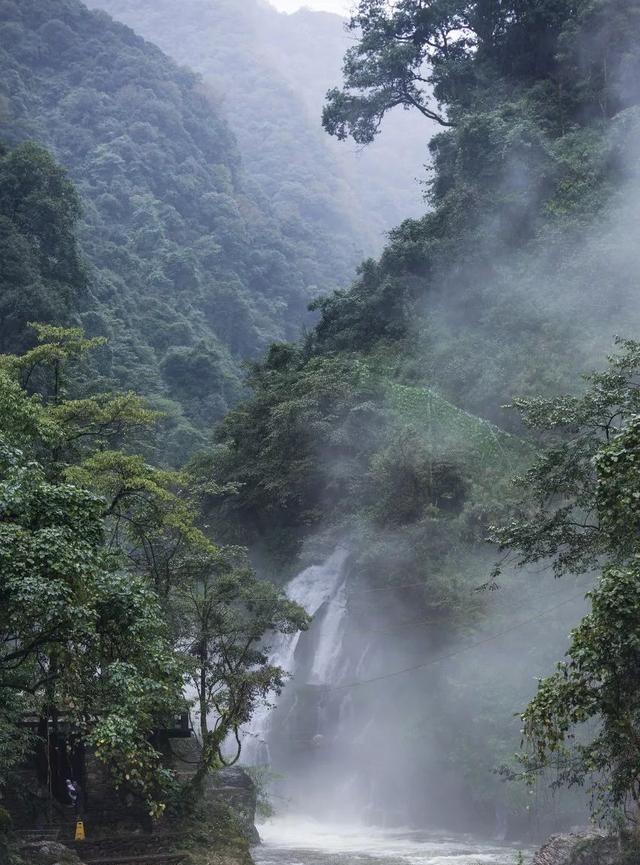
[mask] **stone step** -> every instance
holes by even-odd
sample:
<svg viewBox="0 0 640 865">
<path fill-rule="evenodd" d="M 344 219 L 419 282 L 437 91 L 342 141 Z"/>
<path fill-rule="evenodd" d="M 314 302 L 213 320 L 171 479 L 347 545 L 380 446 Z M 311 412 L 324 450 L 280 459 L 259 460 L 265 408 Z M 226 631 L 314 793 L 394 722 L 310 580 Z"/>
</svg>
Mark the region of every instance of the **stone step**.
<svg viewBox="0 0 640 865">
<path fill-rule="evenodd" d="M 186 854 L 182 853 L 160 854 L 162 853 L 141 855 L 125 855 L 116 857 L 100 858 L 84 858 L 85 865 L 173 865 L 173 863 L 178 863 L 185 859 Z"/>
<path fill-rule="evenodd" d="M 14 831 L 14 834 L 18 841 L 26 843 L 36 841 L 57 841 L 60 833 L 59 827 L 53 827 L 55 828 L 37 829 L 19 829 Z"/>
<path fill-rule="evenodd" d="M 184 841 L 184 833 L 172 832 L 156 833 L 115 833 L 97 838 L 93 837 L 89 834 L 84 841 L 74 842 L 74 846 L 78 851 L 82 850 L 89 854 L 103 852 L 107 855 L 122 855 L 133 852 L 133 848 L 156 848 L 156 852 L 160 848 L 178 844 Z"/>
</svg>

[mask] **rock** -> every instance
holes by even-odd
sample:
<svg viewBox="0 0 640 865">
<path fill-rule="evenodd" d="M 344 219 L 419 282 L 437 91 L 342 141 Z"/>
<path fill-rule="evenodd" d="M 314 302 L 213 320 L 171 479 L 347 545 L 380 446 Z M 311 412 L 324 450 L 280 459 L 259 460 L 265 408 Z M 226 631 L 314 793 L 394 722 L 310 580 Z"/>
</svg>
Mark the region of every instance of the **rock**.
<svg viewBox="0 0 640 865">
<path fill-rule="evenodd" d="M 80 861 L 76 853 L 64 845 L 58 842 L 49 840 L 44 840 L 40 841 L 33 841 L 25 843 L 20 846 L 20 857 L 29 865 L 80 865 Z"/>
<path fill-rule="evenodd" d="M 260 840 L 255 824 L 257 796 L 255 785 L 250 776 L 242 769 L 238 767 L 230 767 L 221 769 L 206 777 L 203 788 L 204 805 L 223 805 L 231 811 L 237 822 L 243 836 L 252 844 L 257 844 Z"/>
<path fill-rule="evenodd" d="M 242 837 L 251 844 L 258 844 L 260 839 L 255 824 L 257 794 L 254 783 L 248 774 L 240 767 L 225 767 L 205 776 L 202 782 L 202 801 L 205 811 L 209 810 L 212 818 L 216 818 L 221 807 L 232 815 Z M 166 764 L 173 769 L 180 781 L 187 783 L 195 777 L 201 758 L 201 747 L 195 736 L 173 739 L 165 743 L 164 748 Z"/>
<path fill-rule="evenodd" d="M 534 857 L 532 865 L 621 865 L 625 862 L 624 855 L 621 851 L 619 839 L 594 830 L 585 830 L 551 836 Z"/>
</svg>

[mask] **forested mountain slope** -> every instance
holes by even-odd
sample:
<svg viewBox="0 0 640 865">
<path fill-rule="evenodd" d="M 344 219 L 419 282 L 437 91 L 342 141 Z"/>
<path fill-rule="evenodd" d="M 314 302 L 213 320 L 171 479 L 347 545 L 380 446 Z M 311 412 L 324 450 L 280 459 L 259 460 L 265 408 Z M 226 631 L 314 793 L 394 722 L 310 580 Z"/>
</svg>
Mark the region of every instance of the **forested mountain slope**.
<svg viewBox="0 0 640 865">
<path fill-rule="evenodd" d="M 364 255 L 378 254 L 383 244 L 383 233 L 408 216 L 424 213 L 423 191 L 418 181 L 424 179 L 428 156 L 427 143 L 431 129 L 423 120 L 400 110 L 393 115 L 376 145 L 365 152 L 351 143 L 330 141 L 321 129 L 321 108 L 326 91 L 339 80 L 342 55 L 350 43 L 342 17 L 303 9 L 294 15 L 281 14 L 263 0 L 141 0 L 90 0 L 89 6 L 105 10 L 163 49 L 170 56 L 201 73 L 221 103 L 222 111 L 237 136 L 248 176 L 273 203 L 293 237 L 302 236 L 315 246 L 318 256 L 328 256 L 328 275 L 345 285 L 351 281 L 354 267 Z"/>
<path fill-rule="evenodd" d="M 565 4 L 455 2 L 440 5 L 362 1 L 354 18 L 357 29 L 343 89 L 332 94 L 324 118 L 328 131 L 366 143 L 374 138 L 386 111 L 400 99 L 441 117 L 443 129 L 430 143 L 434 169 L 430 186 L 431 213 L 395 228 L 381 258 L 364 262 L 353 285 L 316 303 L 321 320 L 300 344 L 274 346 L 249 377 L 253 396 L 229 414 L 219 429 L 210 471 L 221 481 L 240 482 L 239 493 L 216 505 L 216 512 L 285 562 L 306 543 L 314 551 L 339 542 L 351 551 L 349 586 L 354 592 L 389 592 L 409 623 L 417 618 L 429 624 L 410 633 L 399 669 L 427 656 L 437 642 L 481 621 L 491 632 L 524 615 L 516 599 L 496 617 L 492 592 L 481 596 L 472 590 L 491 583 L 496 549 L 485 544 L 491 525 L 504 520 L 515 506 L 509 476 L 520 471 L 540 442 L 520 443 L 480 424 L 492 446 L 478 451 L 471 414 L 483 416 L 524 437 L 516 415 L 501 408 L 516 395 L 555 395 L 580 388 L 580 374 L 602 362 L 617 334 L 633 338 L 640 332 L 639 243 L 640 20 L 636 3 L 619 0 Z M 476 652 L 476 661 L 446 668 L 429 683 L 439 692 L 437 708 L 424 692 L 424 705 L 393 736 L 419 737 L 420 777 L 466 780 L 465 797 L 490 808 L 506 794 L 486 781 L 489 769 L 511 759 L 520 732 L 504 720 L 531 697 L 530 670 L 546 671 L 564 651 L 566 631 L 582 614 L 580 591 L 572 607 L 545 619 L 545 640 L 536 632 L 523 644 L 513 639 L 518 659 L 495 681 L 496 660 L 490 649 Z M 506 576 L 515 596 L 529 590 L 532 581 Z M 527 810 L 514 792 L 508 808 Z M 447 754 L 448 766 L 438 765 L 438 754 Z"/>
<path fill-rule="evenodd" d="M 364 35 L 350 50 L 345 88 L 334 92 L 325 112 L 325 127 L 335 135 L 352 135 L 363 144 L 373 140 L 388 108 L 398 101 L 439 115 L 446 127 L 430 141 L 434 169 L 429 189 L 432 212 L 398 226 L 379 261 L 367 264 L 353 288 L 320 303 L 322 319 L 311 340 L 315 353 L 358 348 L 366 352 L 389 340 L 405 358 L 401 375 L 438 386 L 454 403 L 508 423 L 499 406 L 515 395 L 574 387 L 577 375 L 606 354 L 614 334 L 633 335 L 640 324 L 637 239 L 639 188 L 638 135 L 640 91 L 640 58 L 635 41 L 640 25 L 637 3 L 609 0 L 600 4 L 555 2 L 543 11 L 534 3 L 516 7 L 458 3 L 423 22 L 413 3 L 399 3 L 397 11 L 380 12 L 374 2 L 363 2 L 354 20 Z M 455 24 L 468 19 L 469 34 L 460 36 Z"/>
<path fill-rule="evenodd" d="M 79 195 L 63 170 L 45 149 L 30 142 L 12 151 L 0 144 L 0 341 L 5 348 L 20 349 L 34 338 L 28 330 L 29 321 L 68 321 L 76 307 L 82 302 L 87 285 L 87 273 L 80 254 L 75 233 L 81 210 Z"/>
<path fill-rule="evenodd" d="M 193 73 L 175 66 L 161 51 L 103 13 L 90 11 L 76 0 L 3 1 L 0 19 L 1 136 L 10 146 L 30 138 L 50 148 L 78 186 L 82 204 L 81 248 L 89 263 L 88 294 L 77 312 L 88 333 L 109 335 L 111 350 L 102 352 L 100 372 L 107 380 L 170 400 L 163 404 L 172 413 L 186 412 L 190 422 L 200 428 L 221 415 L 239 393 L 238 363 L 277 338 L 297 333 L 308 303 L 321 286 L 335 285 L 335 268 L 327 253 L 320 257 L 308 231 L 292 231 L 265 196 L 244 180 L 237 144 L 212 94 Z M 6 334 L 2 348 L 13 348 L 21 334 Z M 195 433 L 184 423 L 184 447 Z"/>
<path fill-rule="evenodd" d="M 640 28 L 637 11 L 632 3 L 609 0 L 600 10 L 586 3 L 573 11 L 560 2 L 542 19 L 528 5 L 511 20 L 501 10 L 494 37 L 481 28 L 489 27 L 478 7 L 477 41 L 460 38 L 455 58 L 446 51 L 430 60 L 432 71 L 426 101 L 433 87 L 446 128 L 430 142 L 435 167 L 429 193 L 434 211 L 398 226 L 380 259 L 365 261 L 353 286 L 317 301 L 320 320 L 299 346 L 275 346 L 249 378 L 256 396 L 225 419 L 220 436 L 229 448 L 227 467 L 242 474 L 255 465 L 257 472 L 236 501 L 236 506 L 262 495 L 261 512 L 271 509 L 290 526 L 320 523 L 336 506 L 335 492 L 318 501 L 318 477 L 347 468 L 353 453 L 363 454 L 379 434 L 379 422 L 340 428 L 346 415 L 361 399 L 367 413 L 385 409 L 385 390 L 371 389 L 375 380 L 435 390 L 462 409 L 510 423 L 501 405 L 513 396 L 577 387 L 579 373 L 591 367 L 611 347 L 614 334 L 631 335 L 640 327 L 637 229 L 640 180 L 638 155 L 640 57 L 633 36 Z M 331 98 L 324 120 L 331 132 L 353 134 L 365 144 L 395 96 L 387 78 L 393 74 L 422 81 L 424 54 L 414 58 L 402 45 L 431 45 L 430 28 L 446 27 L 443 22 L 424 23 L 410 2 L 386 13 L 372 0 L 362 3 L 356 20 L 364 33 L 348 60 L 354 80 Z M 280 466 L 277 479 L 269 476 L 270 461 L 247 459 L 254 422 L 275 449 L 279 435 L 297 447 L 304 472 L 287 470 L 296 451 L 285 446 L 289 462 Z M 362 476 L 364 466 L 350 466 L 344 493 Z M 289 502 L 290 489 L 298 490 L 306 472 L 317 479 Z M 327 457 L 327 443 L 335 434 L 339 458 Z M 293 431 L 306 410 L 314 418 Z"/>
</svg>

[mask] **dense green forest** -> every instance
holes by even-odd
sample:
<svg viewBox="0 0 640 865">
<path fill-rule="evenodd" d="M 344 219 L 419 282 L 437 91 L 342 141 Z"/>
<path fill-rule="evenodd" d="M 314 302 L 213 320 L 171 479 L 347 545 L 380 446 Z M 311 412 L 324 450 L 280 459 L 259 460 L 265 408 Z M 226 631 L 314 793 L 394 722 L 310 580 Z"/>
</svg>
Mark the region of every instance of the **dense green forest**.
<svg viewBox="0 0 640 865">
<path fill-rule="evenodd" d="M 79 2 L 2 4 L 2 82 L 3 104 L 0 134 L 10 145 L 32 139 L 49 147 L 77 184 L 81 202 L 80 242 L 90 268 L 86 296 L 72 309 L 90 335 L 109 335 L 111 348 L 100 353 L 99 372 L 107 382 L 130 386 L 161 399 L 175 420 L 172 448 L 181 454 L 193 446 L 204 426 L 221 416 L 240 394 L 239 363 L 275 339 L 297 333 L 309 299 L 346 277 L 354 252 L 338 263 L 351 235 L 346 216 L 338 232 L 347 242 L 318 245 L 313 231 L 292 215 L 278 211 L 277 202 L 243 175 L 237 144 L 222 115 L 217 96 L 191 73 L 172 64 L 160 51 L 102 14 L 87 11 Z M 19 331 L 2 343 L 6 350 L 22 343 Z M 17 322 L 27 313 L 18 309 L 12 315 Z M 46 319 L 59 321 L 50 307 Z"/>
<path fill-rule="evenodd" d="M 26 144 L 12 151 L 3 147 L 0 156 L 0 199 L 2 235 L 1 257 L 2 265 L 2 308 L 1 337 L 3 345 L 13 347 L 24 346 L 29 320 L 65 321 L 79 304 L 87 288 L 87 271 L 78 248 L 76 236 L 76 226 L 80 218 L 81 204 L 76 190 L 64 171 L 45 149 L 33 144 Z"/>
<path fill-rule="evenodd" d="M 255 0 L 218 0 L 214 3 L 181 2 L 178 10 L 173 0 L 158 2 L 132 2 L 128 0 L 93 0 L 87 5 L 105 10 L 154 43 L 176 60 L 200 73 L 218 99 L 222 111 L 238 139 L 247 175 L 280 215 L 286 232 L 293 238 L 303 237 L 327 269 L 317 285 L 323 291 L 332 280 L 337 288 L 350 282 L 356 265 L 366 255 L 377 254 L 383 246 L 383 233 L 408 216 L 424 212 L 422 191 L 416 180 L 424 177 L 424 163 L 428 160 L 427 138 L 417 118 L 403 111 L 394 114 L 377 144 L 366 152 L 352 145 L 338 144 L 323 134 L 320 119 L 323 97 L 339 72 L 343 53 L 349 44 L 343 20 L 335 15 L 302 10 L 292 15 L 282 15 L 268 4 Z"/>
<path fill-rule="evenodd" d="M 196 65 L 219 84 L 205 83 L 128 29 L 72 0 L 1 0 L 2 115 L 0 165 L 1 344 L 0 501 L 0 785 L 6 782 L 28 745 L 20 715 L 66 712 L 84 743 L 96 749 L 121 786 L 143 798 L 156 816 L 181 796 L 149 738 L 154 728 L 184 706 L 183 683 L 195 690 L 203 743 L 201 775 L 229 759 L 223 747 L 284 684 L 283 670 L 269 661 L 265 633 L 293 634 L 310 624 L 303 610 L 281 592 L 288 576 L 342 544 L 350 551 L 349 590 L 391 593 L 375 613 L 383 635 L 387 607 L 400 615 L 411 655 L 442 660 L 415 686 L 401 678 L 353 697 L 352 709 L 373 716 L 389 705 L 401 707 L 392 738 L 412 744 L 407 770 L 440 784 L 443 814 L 454 800 L 486 823 L 501 803 L 523 827 L 531 809 L 526 786 L 505 787 L 502 778 L 594 789 L 594 814 L 619 825 L 640 800 L 638 768 L 638 397 L 640 310 L 637 301 L 640 90 L 640 16 L 634 0 L 418 3 L 359 0 L 340 85 L 329 92 L 322 119 L 329 134 L 373 147 L 390 111 L 412 109 L 430 141 L 429 213 L 395 227 L 380 257 L 362 262 L 351 284 L 331 290 L 348 268 L 364 217 L 351 213 L 343 180 L 328 182 L 334 157 L 316 143 L 294 161 L 286 156 L 307 120 L 288 123 L 260 154 L 248 97 L 262 60 L 237 85 L 239 139 L 248 152 L 246 175 L 218 93 L 231 42 Z M 161 3 L 131 5 L 168 49 L 167 10 Z M 302 98 L 276 85 L 252 96 L 263 103 L 282 98 L 285 115 Z M 213 21 L 234 22 L 228 2 L 212 5 Z M 602 366 L 616 334 L 624 337 L 604 372 L 580 375 Z M 566 633 L 585 612 L 584 592 L 592 584 L 591 606 L 567 644 Z M 308 301 L 325 290 L 312 304 L 316 325 L 301 334 Z M 499 633 L 510 635 L 504 651 L 483 648 Z M 581 811 L 578 797 L 564 800 L 567 821 Z M 463 660 L 445 653 L 461 645 L 475 650 Z M 556 818 L 556 806 L 544 800 L 539 811 Z M 253 358 L 245 380 L 238 371 L 244 358 Z M 212 692 L 219 722 L 209 727 Z M 523 720 L 526 743 L 515 757 Z"/>
</svg>

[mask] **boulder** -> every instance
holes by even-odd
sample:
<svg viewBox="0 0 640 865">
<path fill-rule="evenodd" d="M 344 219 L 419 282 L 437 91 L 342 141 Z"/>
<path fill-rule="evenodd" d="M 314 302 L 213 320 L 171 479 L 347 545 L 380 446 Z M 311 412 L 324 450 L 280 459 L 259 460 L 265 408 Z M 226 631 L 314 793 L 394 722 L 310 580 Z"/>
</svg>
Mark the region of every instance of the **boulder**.
<svg viewBox="0 0 640 865">
<path fill-rule="evenodd" d="M 203 788 L 203 803 L 205 807 L 222 805 L 231 811 L 243 835 L 250 844 L 257 844 L 260 840 L 255 824 L 257 797 L 255 785 L 252 779 L 241 767 L 230 767 L 221 769 L 205 777 Z"/>
<path fill-rule="evenodd" d="M 534 857 L 532 865 L 622 865 L 626 861 L 618 838 L 610 836 L 596 830 L 586 830 L 551 836 Z"/>
<path fill-rule="evenodd" d="M 45 840 L 26 842 L 20 846 L 20 858 L 28 865 L 80 865 L 80 861 L 76 853 L 64 845 L 56 841 Z"/>
<path fill-rule="evenodd" d="M 257 794 L 253 780 L 243 769 L 235 766 L 221 768 L 207 775 L 202 779 L 201 798 L 200 804 L 213 820 L 218 820 L 221 810 L 231 814 L 241 836 L 251 844 L 259 843 L 259 836 L 255 826 Z M 166 765 L 173 769 L 178 779 L 184 783 L 193 780 L 197 773 L 201 757 L 201 745 L 195 736 L 182 738 L 172 739 L 163 744 Z"/>
</svg>

